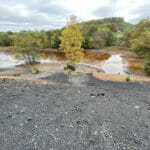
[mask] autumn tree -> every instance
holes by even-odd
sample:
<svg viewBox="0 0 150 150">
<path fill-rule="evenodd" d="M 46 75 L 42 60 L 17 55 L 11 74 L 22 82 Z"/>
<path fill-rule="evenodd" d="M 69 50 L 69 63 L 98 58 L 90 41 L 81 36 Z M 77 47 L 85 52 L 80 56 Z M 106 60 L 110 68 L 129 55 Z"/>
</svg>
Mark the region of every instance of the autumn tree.
<svg viewBox="0 0 150 150">
<path fill-rule="evenodd" d="M 136 26 L 132 32 L 130 33 L 129 40 L 131 49 L 135 51 L 138 55 L 143 56 L 147 57 L 146 58 L 145 64 L 144 66 L 144 70 L 149 76 L 150 74 L 150 21 L 149 19 L 145 19 L 143 20 L 138 24 Z"/>
<path fill-rule="evenodd" d="M 51 44 L 51 48 L 54 48 L 59 49 L 59 46 L 61 42 L 59 38 L 61 34 L 61 30 L 56 29 L 58 30 L 53 30 L 51 38 L 51 42 L 50 40 Z"/>
<path fill-rule="evenodd" d="M 42 46 L 41 44 L 42 48 L 46 48 L 50 47 L 50 43 L 48 38 L 48 34 L 47 36 L 46 31 L 42 30 L 36 33 L 38 35 L 39 39 L 41 39 Z"/>
<path fill-rule="evenodd" d="M 83 38 L 81 33 L 82 25 L 77 23 L 76 16 L 71 16 L 70 19 L 70 21 L 68 22 L 66 27 L 62 32 L 60 39 L 61 40 L 60 49 L 64 50 L 67 60 L 68 60 L 67 65 L 67 69 L 74 70 L 75 70 L 75 67 L 76 63 L 80 62 L 80 61 L 83 57 L 84 56 L 83 51 L 82 47 L 81 49 L 82 43 Z"/>
<path fill-rule="evenodd" d="M 149 41 L 150 37 L 150 21 L 149 19 L 146 19 L 142 20 L 130 34 L 130 39 L 129 37 L 131 49 L 133 49 L 137 54 L 145 56 L 150 56 L 150 39 Z"/>
<path fill-rule="evenodd" d="M 135 38 L 136 39 L 131 40 L 131 47 L 137 54 L 145 56 L 150 56 L 150 31 L 146 31 L 139 34 L 141 35 Z"/>
<path fill-rule="evenodd" d="M 11 46 L 13 43 L 14 38 L 15 34 L 9 31 L 7 32 L 0 32 L 0 46 Z"/>
<path fill-rule="evenodd" d="M 88 25 L 83 25 L 82 33 L 83 37 L 82 46 L 84 49 L 89 49 L 93 48 L 93 42 L 92 44 L 93 41 L 91 39 L 92 34 L 96 31 L 97 31 L 97 26 L 95 25 L 90 25 L 86 26 Z"/>
<path fill-rule="evenodd" d="M 97 50 L 105 47 L 106 45 L 107 47 L 107 42 L 109 42 L 109 38 L 110 38 L 109 34 L 110 30 L 107 28 L 98 28 L 97 31 L 93 32 L 92 37 L 91 35 L 91 40 L 93 44 L 93 48 L 97 49 Z"/>
<path fill-rule="evenodd" d="M 14 44 L 15 45 L 11 48 L 14 50 L 15 55 L 17 58 L 25 60 L 26 64 L 31 64 L 35 63 L 35 59 L 38 55 L 38 51 L 42 46 L 41 41 L 38 37 L 34 32 L 28 32 L 26 33 L 18 34 L 15 39 Z"/>
</svg>

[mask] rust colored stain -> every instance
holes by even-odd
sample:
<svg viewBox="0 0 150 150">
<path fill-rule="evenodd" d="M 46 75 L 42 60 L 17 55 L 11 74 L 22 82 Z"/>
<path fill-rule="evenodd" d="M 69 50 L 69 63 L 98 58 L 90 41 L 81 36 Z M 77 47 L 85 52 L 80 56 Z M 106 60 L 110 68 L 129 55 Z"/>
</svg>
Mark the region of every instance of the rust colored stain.
<svg viewBox="0 0 150 150">
<path fill-rule="evenodd" d="M 98 53 L 92 53 L 94 54 L 86 52 L 85 53 L 84 59 L 86 59 L 86 60 L 91 62 L 98 61 L 103 61 L 109 59 L 111 55 L 107 53 L 102 54 Z"/>
</svg>

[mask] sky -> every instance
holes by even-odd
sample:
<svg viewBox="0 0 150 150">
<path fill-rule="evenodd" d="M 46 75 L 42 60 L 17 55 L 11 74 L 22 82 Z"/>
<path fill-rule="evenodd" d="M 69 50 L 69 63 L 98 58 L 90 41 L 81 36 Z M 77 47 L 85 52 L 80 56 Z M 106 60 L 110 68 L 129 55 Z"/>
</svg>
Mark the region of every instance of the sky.
<svg viewBox="0 0 150 150">
<path fill-rule="evenodd" d="M 43 29 L 46 30 L 51 29 L 55 29 L 63 27 L 69 19 L 69 15 L 76 15 L 79 22 L 90 20 L 103 18 L 110 17 L 124 17 L 125 21 L 132 23 L 138 23 L 141 19 L 150 17 L 150 0 L 0 0 L 0 31 L 9 31 L 32 30 L 39 30 Z"/>
</svg>

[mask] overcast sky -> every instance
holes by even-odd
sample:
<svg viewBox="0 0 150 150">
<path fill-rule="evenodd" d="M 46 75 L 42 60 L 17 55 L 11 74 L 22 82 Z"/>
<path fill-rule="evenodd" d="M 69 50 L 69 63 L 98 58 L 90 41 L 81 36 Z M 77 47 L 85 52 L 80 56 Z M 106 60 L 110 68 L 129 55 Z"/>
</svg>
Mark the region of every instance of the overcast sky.
<svg viewBox="0 0 150 150">
<path fill-rule="evenodd" d="M 115 16 L 122 17 L 127 21 L 133 23 L 137 23 L 141 19 L 150 17 L 150 0 L 0 0 L 0 31 L 6 31 L 10 30 L 12 31 L 29 30 L 27 29 L 33 30 L 38 29 L 36 30 L 45 29 L 54 29 L 63 27 L 66 23 L 69 18 L 69 16 L 73 14 L 77 16 L 79 21 L 83 21 L 102 18 Z"/>
</svg>

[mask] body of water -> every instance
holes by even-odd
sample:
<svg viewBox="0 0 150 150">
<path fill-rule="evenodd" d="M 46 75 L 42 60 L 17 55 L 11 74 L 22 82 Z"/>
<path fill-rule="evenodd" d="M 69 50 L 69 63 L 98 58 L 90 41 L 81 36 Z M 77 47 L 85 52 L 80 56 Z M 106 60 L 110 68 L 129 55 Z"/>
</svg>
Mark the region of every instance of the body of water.
<svg viewBox="0 0 150 150">
<path fill-rule="evenodd" d="M 85 56 L 83 60 L 81 62 L 95 68 L 102 69 L 105 73 L 114 74 L 119 74 L 123 75 L 127 74 L 128 71 L 129 73 L 128 66 L 128 62 L 122 58 L 121 54 L 116 54 L 111 55 L 107 53 L 100 54 L 100 53 L 85 52 Z M 65 56 L 63 52 L 52 52 L 46 51 L 40 53 L 40 57 L 37 61 L 41 63 L 41 64 L 45 63 L 58 62 L 65 62 L 66 60 Z M 14 56 L 9 53 L 0 52 L 0 70 L 11 68 L 12 68 L 18 65 L 24 64 L 26 63 L 22 60 L 18 60 L 14 58 Z"/>
<path fill-rule="evenodd" d="M 113 74 L 117 74 L 126 75 L 128 71 L 128 65 L 127 61 L 123 60 L 123 57 L 122 59 L 121 54 L 117 54 L 119 55 L 112 55 L 109 59 L 102 62 L 101 63 L 101 69 L 108 73 Z"/>
</svg>

